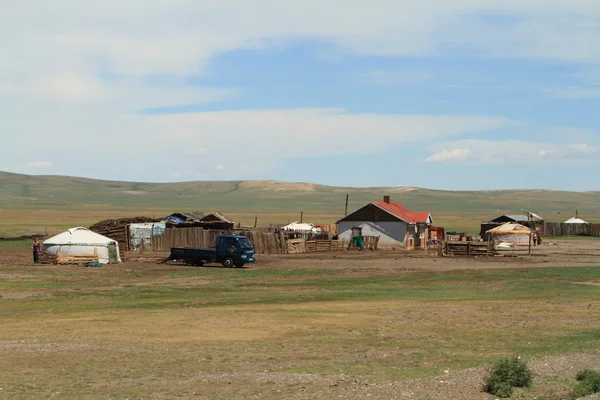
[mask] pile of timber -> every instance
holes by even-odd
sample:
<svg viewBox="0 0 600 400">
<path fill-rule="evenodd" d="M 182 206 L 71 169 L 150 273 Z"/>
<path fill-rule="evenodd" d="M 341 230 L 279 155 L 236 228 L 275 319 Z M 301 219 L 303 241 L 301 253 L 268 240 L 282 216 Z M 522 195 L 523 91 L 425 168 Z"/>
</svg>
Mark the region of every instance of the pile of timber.
<svg viewBox="0 0 600 400">
<path fill-rule="evenodd" d="M 99 260 L 98 254 L 98 250 L 94 248 L 94 254 L 63 254 L 57 251 L 56 256 L 56 264 L 84 264 L 90 262 L 98 262 Z"/>
<path fill-rule="evenodd" d="M 57 262 L 57 256 L 49 253 L 47 252 L 42 253 L 41 262 L 43 264 L 56 264 Z"/>
<path fill-rule="evenodd" d="M 492 242 L 458 242 L 446 241 L 443 245 L 443 254 L 453 256 L 491 256 L 495 254 L 494 246 Z"/>
</svg>

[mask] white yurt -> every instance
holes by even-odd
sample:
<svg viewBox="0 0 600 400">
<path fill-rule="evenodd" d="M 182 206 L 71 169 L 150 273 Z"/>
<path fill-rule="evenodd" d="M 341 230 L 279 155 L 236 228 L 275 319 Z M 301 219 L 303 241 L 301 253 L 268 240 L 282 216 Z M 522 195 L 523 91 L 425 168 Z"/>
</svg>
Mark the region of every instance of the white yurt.
<svg viewBox="0 0 600 400">
<path fill-rule="evenodd" d="M 287 231 L 291 231 L 301 233 L 310 233 L 315 234 L 320 233 L 320 229 L 314 226 L 313 224 L 297 222 L 294 222 L 281 228 L 282 230 Z"/>
<path fill-rule="evenodd" d="M 579 218 L 574 217 L 564 222 L 567 224 L 587 224 L 587 222 Z"/>
<path fill-rule="evenodd" d="M 83 227 L 76 227 L 59 234 L 44 241 L 42 245 L 42 251 L 54 255 L 59 251 L 62 254 L 78 254 L 93 255 L 97 248 L 98 258 L 98 262 L 104 264 L 121 262 L 118 245 L 117 241 L 106 237 L 91 231 Z"/>
</svg>

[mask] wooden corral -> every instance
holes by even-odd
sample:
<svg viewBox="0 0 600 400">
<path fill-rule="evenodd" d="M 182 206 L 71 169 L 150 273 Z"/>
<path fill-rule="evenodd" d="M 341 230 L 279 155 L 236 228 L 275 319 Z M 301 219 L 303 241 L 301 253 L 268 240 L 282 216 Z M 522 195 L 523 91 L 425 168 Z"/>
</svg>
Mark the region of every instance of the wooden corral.
<svg viewBox="0 0 600 400">
<path fill-rule="evenodd" d="M 339 252 L 344 251 L 345 247 L 345 240 L 312 240 L 310 241 L 306 241 L 306 252 Z"/>
<path fill-rule="evenodd" d="M 343 240 L 307 240 L 300 238 L 302 239 L 289 239 L 287 242 L 287 254 L 299 254 L 315 252 L 343 252 L 346 248 L 346 242 Z"/>
<path fill-rule="evenodd" d="M 364 242 L 364 248 L 366 249 L 375 250 L 378 248 L 379 240 L 380 236 L 363 236 Z M 356 249 L 352 240 L 348 244 L 348 249 Z"/>
<path fill-rule="evenodd" d="M 495 255 L 495 250 L 492 242 L 455 242 L 447 241 L 442 244 L 442 255 L 447 256 L 485 256 L 487 257 Z"/>
</svg>

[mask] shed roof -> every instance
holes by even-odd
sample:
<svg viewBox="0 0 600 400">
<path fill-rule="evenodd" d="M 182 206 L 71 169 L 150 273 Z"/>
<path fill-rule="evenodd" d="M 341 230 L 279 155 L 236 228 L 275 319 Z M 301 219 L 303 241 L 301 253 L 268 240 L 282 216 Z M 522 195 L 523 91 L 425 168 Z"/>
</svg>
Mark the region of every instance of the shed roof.
<svg viewBox="0 0 600 400">
<path fill-rule="evenodd" d="M 419 223 L 432 223 L 432 219 L 430 213 L 426 212 L 414 212 L 401 204 L 390 200 L 388 201 L 382 201 L 372 202 L 364 206 L 358 210 L 338 220 L 337 223 L 346 220 L 354 215 L 367 207 L 375 207 L 381 210 L 395 218 L 410 224 Z"/>
<path fill-rule="evenodd" d="M 526 222 L 530 220 L 529 216 L 527 215 L 502 215 L 491 221 L 495 221 L 503 219 L 509 219 L 516 222 Z M 534 221 L 542 221 L 543 219 L 542 217 L 534 213 L 531 213 L 531 220 Z"/>
<path fill-rule="evenodd" d="M 390 200 L 390 202 L 380 201 L 371 203 L 387 212 L 404 221 L 410 223 L 425 223 L 430 222 L 430 214 L 426 212 L 415 212 L 411 210 L 399 203 Z"/>
</svg>

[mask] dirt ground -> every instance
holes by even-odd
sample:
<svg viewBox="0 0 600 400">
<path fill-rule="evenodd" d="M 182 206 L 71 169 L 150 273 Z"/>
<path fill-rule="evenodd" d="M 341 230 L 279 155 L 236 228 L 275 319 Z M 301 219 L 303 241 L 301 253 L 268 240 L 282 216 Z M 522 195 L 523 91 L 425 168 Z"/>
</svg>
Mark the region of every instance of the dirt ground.
<svg viewBox="0 0 600 400">
<path fill-rule="evenodd" d="M 243 372 L 243 370 L 219 372 L 199 371 L 192 376 L 172 376 L 173 393 L 155 393 L 133 398 L 155 399 L 174 398 L 181 399 L 224 398 L 355 399 L 476 399 L 488 400 L 496 398 L 481 391 L 481 382 L 487 369 L 480 367 L 455 371 L 447 370 L 440 376 L 407 380 L 388 380 L 367 375 L 329 375 L 300 373 L 260 372 Z M 533 249 L 533 255 L 507 253 L 502 256 L 470 258 L 462 257 L 429 257 L 425 251 L 405 252 L 368 251 L 352 253 L 336 253 L 280 256 L 259 255 L 258 262 L 248 268 L 313 269 L 346 270 L 349 276 L 376 272 L 380 275 L 417 271 L 442 271 L 599 266 L 600 241 L 588 240 L 546 240 L 544 244 Z M 572 379 L 578 371 L 585 368 L 600 369 L 600 351 L 585 353 L 570 353 L 531 360 L 536 385 L 548 387 L 546 393 L 538 399 L 568 399 L 568 392 L 554 392 L 552 388 L 562 379 Z M 97 340 L 77 339 L 67 341 L 63 340 L 6 338 L 11 334 L 5 334 L 0 341 L 0 352 L 17 355 L 55 350 L 59 353 L 71 352 L 91 355 L 106 351 L 106 344 L 100 344 Z M 2 282 L 17 275 L 21 278 L 52 268 L 56 271 L 79 271 L 81 266 L 32 266 L 29 248 L 0 249 L 0 301 L 19 294 L 2 292 Z M 148 276 L 164 276 L 166 271 L 176 271 L 183 266 L 158 264 L 153 260 L 163 257 L 165 253 L 127 253 L 123 264 L 106 266 L 92 270 L 92 274 L 109 275 L 117 271 L 142 271 Z M 191 378 L 198 387 L 209 385 L 220 389 L 222 396 L 213 397 L 190 391 L 176 392 L 178 387 L 189 387 Z M 114 339 L 113 335 L 107 332 L 115 352 L 133 352 L 131 345 Z M 6 383 L 2 384 L 0 379 L 0 398 L 27 398 L 26 391 L 15 397 L 13 393 L 7 397 Z M 151 386 L 153 382 L 147 379 L 130 384 Z M 47 397 L 61 398 L 58 388 L 56 393 L 47 393 Z M 159 355 L 167 359 L 169 350 L 165 348 Z M 530 399 L 518 392 L 514 398 Z M 14 267 L 28 267 L 15 273 Z M 141 344 L 135 351 L 147 351 Z M 592 285 L 600 285 L 597 281 L 588 283 Z M 11 367 L 3 364 L 0 359 L 0 367 Z M 5 325 L 1 330 L 11 331 Z M 91 395 L 85 398 L 103 398 Z M 269 339 L 256 336 L 256 340 Z M 340 329 L 345 325 L 341 320 Z"/>
</svg>

